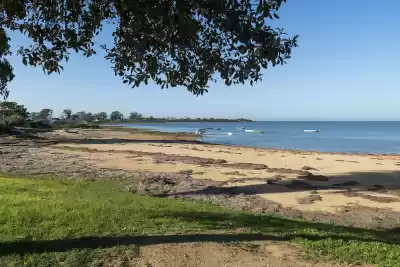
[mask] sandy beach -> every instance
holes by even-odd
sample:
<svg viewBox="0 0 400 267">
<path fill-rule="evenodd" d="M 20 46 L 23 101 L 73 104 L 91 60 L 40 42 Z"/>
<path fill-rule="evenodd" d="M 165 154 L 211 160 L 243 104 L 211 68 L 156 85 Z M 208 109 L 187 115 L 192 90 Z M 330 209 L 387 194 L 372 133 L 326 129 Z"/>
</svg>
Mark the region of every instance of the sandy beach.
<svg viewBox="0 0 400 267">
<path fill-rule="evenodd" d="M 24 152 L 24 157 L 16 156 L 3 157 L 0 167 L 3 172 L 23 173 L 29 169 L 29 175 L 53 175 L 67 177 L 84 177 L 95 176 L 120 177 L 123 182 L 129 181 L 129 186 L 133 191 L 166 197 L 192 199 L 211 202 L 245 210 L 264 212 L 276 212 L 280 214 L 317 220 L 334 221 L 341 224 L 358 225 L 365 227 L 398 227 L 394 218 L 400 218 L 400 155 L 357 155 L 275 150 L 207 144 L 200 142 L 196 135 L 163 133 L 121 129 L 101 129 L 99 130 L 79 130 L 79 133 L 67 133 L 61 130 L 41 135 L 41 139 L 44 145 L 26 148 L 29 153 Z M 365 220 L 359 220 L 360 216 L 364 216 Z M 382 218 L 391 219 L 383 222 Z"/>
<path fill-rule="evenodd" d="M 144 133 L 135 133 L 112 131 L 102 131 L 97 138 L 85 142 L 57 144 L 53 147 L 64 153 L 78 153 L 83 160 L 92 162 L 101 167 L 138 171 L 154 172 L 187 173 L 195 179 L 210 179 L 222 183 L 225 188 L 234 190 L 239 194 L 252 194 L 278 203 L 284 207 L 307 211 L 324 211 L 334 213 L 352 206 L 360 206 L 372 208 L 387 209 L 400 212 L 399 176 L 400 172 L 400 156 L 370 155 L 352 155 L 311 152 L 285 151 L 217 145 L 200 144 L 195 141 L 196 137 L 184 136 L 152 135 Z"/>
</svg>

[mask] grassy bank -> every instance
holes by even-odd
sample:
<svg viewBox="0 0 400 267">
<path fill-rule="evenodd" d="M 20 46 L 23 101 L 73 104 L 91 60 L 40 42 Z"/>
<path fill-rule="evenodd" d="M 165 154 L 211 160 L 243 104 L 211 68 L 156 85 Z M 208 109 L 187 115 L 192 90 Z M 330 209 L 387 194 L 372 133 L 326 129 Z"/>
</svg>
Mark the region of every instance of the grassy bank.
<svg viewBox="0 0 400 267">
<path fill-rule="evenodd" d="M 380 266 L 400 266 L 400 247 L 396 243 L 400 238 L 399 234 L 291 220 L 272 216 L 232 211 L 215 206 L 183 201 L 156 198 L 136 195 L 122 191 L 113 183 L 96 181 L 86 182 L 28 179 L 0 177 L 0 266 L 102 266 L 114 261 L 129 262 L 138 252 L 138 246 L 143 245 L 170 243 L 184 243 L 200 241 L 235 242 L 268 240 L 283 241 L 293 241 L 300 245 L 309 258 L 354 263 L 374 263 Z"/>
</svg>

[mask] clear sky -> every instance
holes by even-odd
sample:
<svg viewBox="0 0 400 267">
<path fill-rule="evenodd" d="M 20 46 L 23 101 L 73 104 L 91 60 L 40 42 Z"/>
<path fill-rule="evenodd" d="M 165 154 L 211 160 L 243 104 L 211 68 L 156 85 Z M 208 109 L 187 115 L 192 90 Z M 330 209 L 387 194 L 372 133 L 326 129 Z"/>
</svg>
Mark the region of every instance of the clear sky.
<svg viewBox="0 0 400 267">
<path fill-rule="evenodd" d="M 291 35 L 299 34 L 299 47 L 295 49 L 287 65 L 272 68 L 267 71 L 262 82 L 255 85 L 224 86 L 223 82 L 212 84 L 208 95 L 196 97 L 181 88 L 162 90 L 153 84 L 132 89 L 115 76 L 110 63 L 100 56 L 88 59 L 74 55 L 67 64 L 63 73 L 45 76 L 40 68 L 24 67 L 18 57 L 12 58 L 17 78 L 10 84 L 11 92 L 9 100 L 22 103 L 31 111 L 38 111 L 42 108 L 52 108 L 56 116 L 65 108 L 72 108 L 75 112 L 83 110 L 94 112 L 118 110 L 128 115 L 130 111 L 137 111 L 146 115 L 186 117 L 226 117 L 230 118 L 243 117 L 259 120 L 400 120 L 400 31 L 399 0 L 378 1 L 374 0 L 288 0 L 279 13 L 281 20 L 274 22 L 276 26 L 282 27 Z M 26 42 L 23 37 L 13 33 L 13 45 Z"/>
</svg>

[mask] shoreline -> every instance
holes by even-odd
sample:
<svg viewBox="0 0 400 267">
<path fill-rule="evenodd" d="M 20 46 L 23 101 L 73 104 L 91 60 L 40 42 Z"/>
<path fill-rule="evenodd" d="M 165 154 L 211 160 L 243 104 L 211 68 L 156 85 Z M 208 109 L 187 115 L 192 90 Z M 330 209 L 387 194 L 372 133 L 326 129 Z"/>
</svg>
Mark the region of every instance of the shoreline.
<svg viewBox="0 0 400 267">
<path fill-rule="evenodd" d="M 116 131 L 139 132 L 168 136 L 184 136 L 196 138 L 199 144 L 219 146 L 228 147 L 232 147 L 259 150 L 265 152 L 293 152 L 299 154 L 308 154 L 312 153 L 317 154 L 333 155 L 354 156 L 366 156 L 395 157 L 400 157 L 400 151 L 398 154 L 392 153 L 369 153 L 339 152 L 332 152 L 313 150 L 298 150 L 294 149 L 272 148 L 268 148 L 255 146 L 251 146 L 230 144 L 223 144 L 204 141 L 201 140 L 201 135 L 193 133 L 187 132 L 165 132 L 156 130 L 140 128 L 129 128 L 121 126 L 101 126 L 101 129 L 111 129 Z"/>
</svg>

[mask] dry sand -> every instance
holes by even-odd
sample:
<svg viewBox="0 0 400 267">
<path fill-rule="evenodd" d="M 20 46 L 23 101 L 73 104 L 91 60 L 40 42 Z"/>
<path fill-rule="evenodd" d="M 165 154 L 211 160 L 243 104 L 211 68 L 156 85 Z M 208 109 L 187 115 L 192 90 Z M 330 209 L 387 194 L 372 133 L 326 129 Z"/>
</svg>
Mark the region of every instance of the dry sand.
<svg viewBox="0 0 400 267">
<path fill-rule="evenodd" d="M 304 211 L 317 211 L 333 213 L 341 212 L 348 207 L 364 207 L 388 210 L 400 212 L 400 156 L 390 155 L 358 155 L 274 150 L 206 144 L 195 141 L 196 137 L 187 135 L 156 134 L 140 132 L 101 130 L 93 130 L 84 132 L 89 137 L 85 140 L 69 141 L 70 134 L 59 132 L 60 136 L 65 136 L 66 140 L 52 147 L 63 153 L 71 153 L 78 154 L 81 159 L 104 168 L 151 172 L 178 172 L 190 174 L 194 179 L 211 179 L 215 181 L 222 182 L 224 187 L 233 188 L 237 194 L 255 195 L 280 204 L 284 207 Z"/>
</svg>

